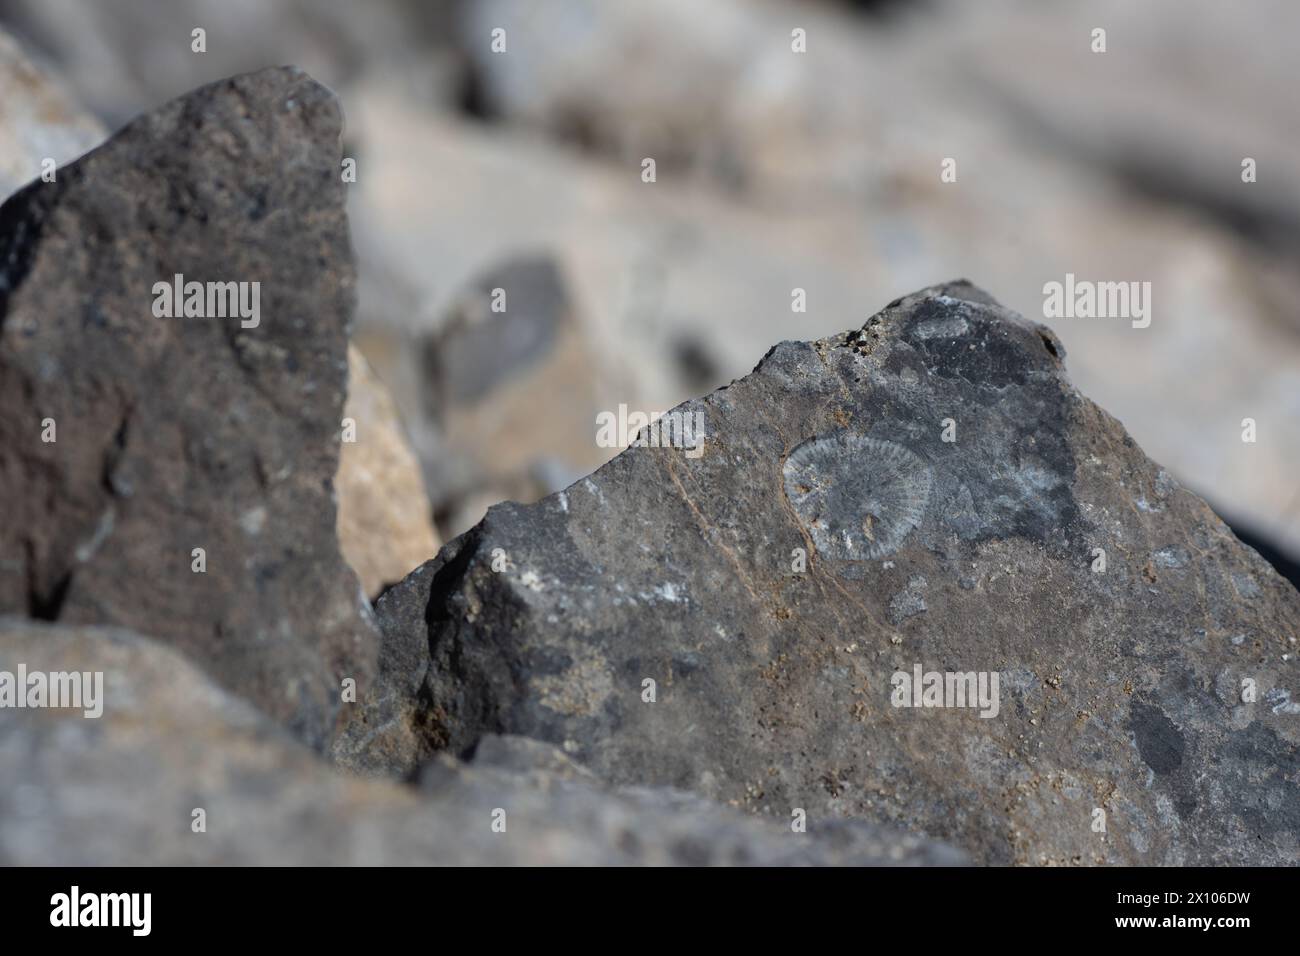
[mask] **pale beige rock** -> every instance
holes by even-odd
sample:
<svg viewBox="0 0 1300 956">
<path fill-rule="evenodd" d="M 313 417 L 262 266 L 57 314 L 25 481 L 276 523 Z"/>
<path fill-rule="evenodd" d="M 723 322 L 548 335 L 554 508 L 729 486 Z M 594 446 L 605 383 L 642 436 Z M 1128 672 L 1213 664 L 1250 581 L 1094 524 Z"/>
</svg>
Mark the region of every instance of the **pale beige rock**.
<svg viewBox="0 0 1300 956">
<path fill-rule="evenodd" d="M 0 30 L 0 200 L 42 174 L 42 159 L 51 158 L 59 165 L 75 158 L 98 144 L 106 134 L 98 120 L 83 110 L 57 82 L 29 59 L 14 38 Z"/>
<path fill-rule="evenodd" d="M 435 554 L 439 547 L 418 462 L 410 447 L 393 399 L 357 348 L 349 347 L 349 392 L 344 414 L 345 428 L 349 419 L 355 422 L 355 441 L 342 443 L 339 469 L 335 481 L 338 503 L 337 528 L 341 552 L 357 573 L 368 596 L 375 597 L 386 585 L 400 580 L 412 569 Z"/>
</svg>

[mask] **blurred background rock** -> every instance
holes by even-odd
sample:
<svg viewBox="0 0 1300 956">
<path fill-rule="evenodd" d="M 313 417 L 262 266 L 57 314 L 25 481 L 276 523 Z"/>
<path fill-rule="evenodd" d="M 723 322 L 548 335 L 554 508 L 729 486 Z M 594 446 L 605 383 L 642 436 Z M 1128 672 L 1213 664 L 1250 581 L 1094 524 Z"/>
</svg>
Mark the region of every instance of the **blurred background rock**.
<svg viewBox="0 0 1300 956">
<path fill-rule="evenodd" d="M 1029 0 L 864 2 L 513 0 L 172 0 L 0 0 L 0 23 L 110 127 L 208 80 L 271 64 L 296 63 L 342 95 L 357 172 L 349 209 L 362 273 L 356 343 L 398 402 L 442 536 L 463 532 L 497 499 L 530 500 L 564 485 L 615 453 L 595 446 L 596 410 L 664 410 L 746 373 L 776 340 L 813 338 L 856 326 L 895 297 L 940 280 L 966 275 L 1027 316 L 1042 320 L 1043 283 L 1064 278 L 1152 282 L 1152 325 L 1136 330 L 1124 319 L 1052 319 L 1079 389 L 1121 419 L 1145 450 L 1281 560 L 1300 554 L 1300 116 L 1293 106 L 1300 5 L 1288 0 L 1041 3 Z M 68 105 L 37 106 L 12 72 L 0 80 L 0 139 L 24 128 L 62 162 L 96 141 L 89 117 L 45 122 Z M 40 174 L 0 167 L 0 189 Z M 1242 418 L 1257 420 L 1258 442 L 1241 442 Z M 207 53 L 191 52 L 193 28 L 206 29 Z M 1243 158 L 1257 161 L 1258 182 L 1242 183 Z M 1092 53 L 1092 29 L 1106 30 L 1107 52 Z M 944 159 L 956 159 L 956 183 L 939 180 Z M 806 290 L 807 312 L 791 312 L 793 289 Z M 656 159 L 656 182 L 642 182 L 643 158 Z M 805 30 L 807 53 L 791 52 L 794 29 Z M 506 291 L 507 312 L 490 310 L 495 289 Z M 491 50 L 494 29 L 505 30 L 505 53 Z"/>
</svg>

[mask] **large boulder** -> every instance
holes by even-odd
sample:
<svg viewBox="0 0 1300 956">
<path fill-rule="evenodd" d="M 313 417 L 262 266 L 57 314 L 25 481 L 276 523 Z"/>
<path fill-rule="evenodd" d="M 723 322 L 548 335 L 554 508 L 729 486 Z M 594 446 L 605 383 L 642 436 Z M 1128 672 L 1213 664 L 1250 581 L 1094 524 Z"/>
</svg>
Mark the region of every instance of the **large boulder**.
<svg viewBox="0 0 1300 956">
<path fill-rule="evenodd" d="M 340 171 L 341 114 L 335 97 L 300 71 L 284 67 L 217 82 L 144 115 L 48 183 L 37 181 L 0 206 L 0 491 L 6 517 L 0 528 L 0 611 L 65 622 L 119 624 L 162 638 L 203 663 L 222 685 L 243 695 L 315 746 L 325 746 L 334 731 L 346 677 L 366 686 L 376 641 L 356 578 L 338 554 L 332 481 L 338 462 L 354 275 Z M 178 280 L 206 285 L 199 317 L 168 309 L 165 293 Z M 240 314 L 226 287 L 214 296 L 217 283 L 238 283 Z"/>
<path fill-rule="evenodd" d="M 749 376 L 675 411 L 704 421 L 704 448 L 635 446 L 572 487 L 528 507 L 505 503 L 385 596 L 378 606 L 390 668 L 367 707 L 369 726 L 392 744 L 370 755 L 390 773 L 436 749 L 468 753 L 486 734 L 517 734 L 553 744 L 613 784 L 668 785 L 786 819 L 793 809 L 899 824 L 964 846 L 982 863 L 1295 864 L 1300 803 L 1294 636 L 1300 623 L 1300 596 L 1193 495 L 1145 456 L 1117 422 L 1069 385 L 1058 338 L 962 281 L 900 298 L 850 334 L 776 345 Z M 929 673 L 971 675 L 931 695 Z"/>
</svg>

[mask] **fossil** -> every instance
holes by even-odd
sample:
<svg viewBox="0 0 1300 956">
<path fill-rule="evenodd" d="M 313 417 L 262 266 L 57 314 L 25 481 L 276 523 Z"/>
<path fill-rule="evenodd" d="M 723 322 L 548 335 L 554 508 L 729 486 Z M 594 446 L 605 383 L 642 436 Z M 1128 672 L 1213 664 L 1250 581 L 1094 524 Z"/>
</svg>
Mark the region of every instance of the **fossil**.
<svg viewBox="0 0 1300 956">
<path fill-rule="evenodd" d="M 803 442 L 788 457 L 784 466 L 785 492 L 820 555 L 843 560 L 870 560 L 892 554 L 922 519 L 933 486 L 933 470 L 913 452 L 893 442 L 841 432 Z"/>
</svg>

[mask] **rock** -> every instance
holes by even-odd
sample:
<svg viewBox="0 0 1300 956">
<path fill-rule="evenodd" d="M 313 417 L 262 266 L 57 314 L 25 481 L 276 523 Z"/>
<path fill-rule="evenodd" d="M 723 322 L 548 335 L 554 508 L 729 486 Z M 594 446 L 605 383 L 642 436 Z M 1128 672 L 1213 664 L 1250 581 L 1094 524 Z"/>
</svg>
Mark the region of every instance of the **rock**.
<svg viewBox="0 0 1300 956">
<path fill-rule="evenodd" d="M 935 842 L 860 824 L 811 821 L 805 835 L 670 791 L 607 792 L 561 754 L 529 741 L 484 739 L 476 763 L 466 766 L 445 758 L 425 773 L 423 789 L 338 774 L 250 706 L 219 688 L 181 654 L 126 630 L 49 625 L 0 617 L 0 672 L 14 673 L 20 662 L 31 672 L 103 672 L 102 716 L 88 719 L 76 710 L 0 709 L 0 777 L 11 783 L 0 789 L 0 865 L 411 865 L 705 863 L 800 864 L 947 864 L 963 862 L 962 854 Z M 505 813 L 505 833 L 491 828 L 497 809 Z"/>
<path fill-rule="evenodd" d="M 340 548 L 361 579 L 367 594 L 373 596 L 436 552 L 437 546 L 419 468 L 405 438 L 394 402 L 360 355 L 350 352 L 348 402 L 344 415 L 360 421 L 358 442 L 343 444 L 336 484 L 339 506 Z M 46 156 L 62 164 L 91 149 L 106 137 L 103 126 L 25 56 L 16 41 L 0 31 L 0 196 L 5 196 L 38 176 Z"/>
<path fill-rule="evenodd" d="M 345 559 L 357 573 L 368 596 L 376 597 L 386 585 L 400 581 L 410 570 L 436 553 L 438 546 L 420 467 L 408 442 L 393 399 L 359 351 L 350 347 L 348 353 L 349 378 L 348 396 L 344 411 L 344 436 L 335 483 L 338 500 L 337 530 L 340 548 Z M 349 423 L 356 431 L 349 437 Z"/>
<path fill-rule="evenodd" d="M 742 202 L 663 164 L 655 185 L 640 182 L 640 151 L 615 163 L 551 145 L 523 124 L 482 124 L 426 115 L 377 90 L 358 90 L 348 100 L 350 126 L 369 147 L 351 210 L 364 277 L 380 262 L 410 290 L 411 305 L 379 299 L 372 310 L 403 326 L 398 344 L 416 343 L 446 315 L 450 296 L 522 249 L 552 249 L 591 329 L 592 349 L 611 382 L 599 389 L 598 407 L 663 410 L 749 372 L 773 341 L 830 336 L 865 317 L 870 308 L 949 274 L 975 274 L 1022 315 L 1042 316 L 1044 284 L 1072 274 L 1094 280 L 1151 280 L 1154 301 L 1152 326 L 1134 330 L 1125 321 L 1059 320 L 1053 328 L 1069 350 L 1075 384 L 1119 418 L 1150 455 L 1229 518 L 1264 530 L 1293 556 L 1300 555 L 1300 506 L 1293 477 L 1300 469 L 1300 416 L 1275 413 L 1290 406 L 1300 354 L 1293 304 L 1300 296 L 1295 256 L 1242 238 L 1194 211 L 1117 187 L 1108 170 L 1078 165 L 1072 151 L 1044 151 L 1040 133 L 993 95 L 970 62 L 996 46 L 996 33 L 962 27 L 978 10 L 957 17 L 918 18 L 912 32 L 877 36 L 866 47 L 852 30 L 809 29 L 818 53 L 800 59 L 775 42 L 764 50 L 801 61 L 797 115 L 817 124 L 806 132 L 777 115 L 770 127 L 773 146 L 771 187 Z M 524 57 L 553 69 L 567 63 L 566 17 L 534 17 L 560 58 L 525 50 L 491 58 L 503 72 L 520 68 Z M 704 387 L 670 358 L 684 334 L 697 334 L 715 369 Z M 681 20 L 653 35 L 672 44 L 660 60 L 697 48 L 695 3 Z M 397 397 L 418 445 L 424 441 L 413 416 L 421 395 L 413 388 Z M 1029 17 L 1044 47 L 1068 41 L 1069 33 Z M 1260 422 L 1260 442 L 1243 446 L 1239 423 L 1248 415 Z M 957 183 L 939 181 L 939 156 L 961 160 Z M 792 313 L 794 289 L 807 293 L 807 313 Z M 846 61 L 866 75 L 844 78 L 834 67 Z M 785 20 L 769 26 L 767 36 L 789 35 Z M 1244 190 L 1237 166 L 1221 173 Z M 726 51 L 746 48 L 723 30 Z M 601 29 L 591 39 L 612 42 L 618 35 Z M 613 18 L 622 5 L 597 4 Z M 384 274 L 383 291 L 399 285 Z"/>
<path fill-rule="evenodd" d="M 1121 425 L 1068 384 L 1059 339 L 960 281 L 898 299 L 853 333 L 773 347 L 751 375 L 676 411 L 706 419 L 703 456 L 672 447 L 633 447 L 573 487 L 530 506 L 501 504 L 378 603 L 388 659 L 404 665 L 380 681 L 387 719 L 406 728 L 408 752 L 390 770 L 414 765 L 427 749 L 467 753 L 487 734 L 522 735 L 555 745 L 613 785 L 669 786 L 783 818 L 792 810 L 896 825 L 962 846 L 979 863 L 1296 864 L 1300 812 L 1296 717 L 1268 702 L 1294 690 L 1300 596 L 1195 497 L 1143 454 Z M 949 708 L 904 707 L 896 688 L 916 670 L 965 674 L 992 696 L 970 708 L 949 688 Z"/>
<path fill-rule="evenodd" d="M 383 625 L 377 673 L 374 684 L 357 695 L 357 704 L 333 745 L 332 758 L 336 764 L 362 774 L 410 778 L 421 765 L 449 743 L 443 728 L 444 714 L 429 705 L 424 689 L 429 662 L 428 650 L 418 644 L 418 631 L 409 625 L 428 605 L 428 572 L 435 558 L 383 593 L 376 602 L 377 620 Z"/>
<path fill-rule="evenodd" d="M 790 815 L 783 822 L 757 821 L 688 793 L 663 788 L 633 787 L 605 790 L 590 771 L 573 762 L 557 749 L 525 738 L 492 736 L 481 741 L 468 768 L 444 754 L 424 770 L 419 784 L 441 804 L 475 809 L 478 819 L 488 819 L 497 806 L 507 811 L 507 832 L 522 818 L 531 831 L 544 826 L 553 832 L 554 849 L 536 847 L 534 860 L 553 864 L 571 862 L 708 865 L 959 865 L 966 862 L 965 855 L 945 844 L 854 821 L 820 819 L 808 823 L 808 842 L 791 844 Z"/>
<path fill-rule="evenodd" d="M 1156 0 L 1138 9 L 1119 0 L 1103 0 L 1085 10 L 998 0 L 978 9 L 951 3 L 949 20 L 965 41 L 953 46 L 954 58 L 973 79 L 994 92 L 1064 154 L 1116 172 L 1133 187 L 1204 210 L 1254 237 L 1283 245 L 1293 261 L 1300 215 L 1300 132 L 1294 124 L 1277 123 L 1275 117 L 1289 108 L 1286 91 L 1295 75 L 1287 43 L 1274 40 L 1300 30 L 1300 8 L 1286 0 L 1258 0 L 1247 19 L 1211 0 Z M 1102 25 L 1120 44 L 1101 56 L 1093 51 L 1092 29 Z M 1242 162 L 1250 156 L 1260 171 L 1254 182 L 1243 183 Z M 1218 61 L 1236 63 L 1235 70 L 1186 69 L 1188 63 L 1207 64 Z"/>
<path fill-rule="evenodd" d="M 113 123 L 124 122 L 150 105 L 182 94 L 197 84 L 282 63 L 298 64 L 336 91 L 363 75 L 376 72 L 425 104 L 451 100 L 457 74 L 445 43 L 451 12 L 445 0 L 375 0 L 363 8 L 347 0 L 278 0 L 272 3 L 230 3 L 225 0 L 175 0 L 162 6 L 150 0 L 116 0 L 109 6 L 90 0 L 0 0 L 0 18 L 54 58 L 84 101 Z M 193 31 L 204 29 L 204 51 L 195 51 Z"/>
<path fill-rule="evenodd" d="M 558 265 L 550 256 L 512 257 L 483 275 L 460 294 L 440 327 L 421 339 L 421 367 L 426 411 L 443 436 L 442 454 L 426 466 L 435 476 L 430 482 L 452 500 L 463 500 L 486 488 L 504 489 L 490 504 L 507 496 L 531 502 L 570 483 L 607 460 L 609 454 L 595 444 L 599 358 L 594 354 Z M 478 509 L 466 524 L 449 527 L 451 534 L 467 530 L 483 516 Z"/>
<path fill-rule="evenodd" d="M 866 104 L 868 122 L 875 110 L 868 98 L 854 99 L 852 82 L 871 73 L 846 53 L 888 45 L 850 19 L 820 8 L 801 8 L 796 24 L 805 29 L 812 54 L 804 56 L 792 52 L 792 18 L 782 6 L 734 0 L 718 0 L 703 7 L 688 0 L 662 0 L 654 5 L 606 4 L 588 0 L 562 0 L 553 16 L 538 16 L 525 0 L 478 0 L 463 6 L 459 42 L 472 67 L 486 116 L 529 126 L 577 147 L 638 164 L 652 156 L 661 175 L 699 174 L 734 192 L 780 184 L 797 187 L 812 163 L 827 169 L 826 157 L 808 157 L 807 141 L 840 119 L 847 99 Z M 496 51 L 491 41 L 494 28 L 506 31 L 506 56 Z"/>
<path fill-rule="evenodd" d="M 148 632 L 193 656 L 225 687 L 251 700 L 314 746 L 326 746 L 339 714 L 342 679 L 368 684 L 376 640 L 357 581 L 338 553 L 331 481 L 336 470 L 354 279 L 340 170 L 341 114 L 333 96 L 300 71 L 286 67 L 221 81 L 144 115 L 49 183 L 34 183 L 0 207 L 0 494 L 7 516 L 0 530 L 0 611 L 71 623 L 113 624 Z M 239 283 L 245 312 L 229 318 L 166 318 L 157 284 L 169 287 L 175 275 L 199 283 Z"/>
<path fill-rule="evenodd" d="M 870 189 L 873 175 L 897 176 L 896 191 L 925 192 L 939 185 L 931 157 L 964 153 L 986 184 L 1007 157 L 969 134 L 958 104 L 973 98 L 979 123 L 990 128 L 1012 121 L 1011 137 L 1039 146 L 1047 138 L 1077 163 L 1083 157 L 1097 170 L 1114 170 L 1139 189 L 1193 204 L 1290 246 L 1300 218 L 1300 171 L 1294 125 L 1275 122 L 1293 75 L 1291 50 L 1276 38 L 1300 27 L 1300 14 L 1289 0 L 1257 0 L 1256 16 L 1240 18 L 1213 0 L 1154 0 L 1138 9 L 1120 0 L 1102 0 L 1086 8 L 1008 0 L 975 5 L 949 0 L 917 5 L 911 17 L 867 24 L 833 9 L 803 8 L 795 19 L 786 4 L 720 0 L 703 9 L 688 0 L 663 0 L 655 5 L 603 4 L 594 0 L 556 0 L 557 14 L 538 17 L 528 0 L 479 0 L 465 5 L 459 37 L 490 118 L 525 126 L 578 147 L 634 163 L 653 156 L 660 170 L 706 176 L 733 190 L 759 192 L 771 203 L 794 194 L 809 202 L 821 190 Z M 906 168 L 937 118 L 942 132 L 918 176 Z M 1269 172 L 1244 190 L 1239 167 L 1247 154 Z M 1092 29 L 1108 29 L 1112 46 L 1103 56 L 1093 49 Z M 1239 65 L 1232 71 L 1201 68 L 1220 55 Z M 499 27 L 509 45 L 502 56 L 489 40 Z M 792 51 L 794 27 L 803 30 L 806 53 Z M 896 200 L 877 200 L 877 215 Z M 946 84 L 946 97 L 929 84 Z"/>
<path fill-rule="evenodd" d="M 386 382 L 391 382 L 411 424 L 439 527 L 448 536 L 466 531 L 481 519 L 488 506 L 507 498 L 530 502 L 563 487 L 606 461 L 613 451 L 597 446 L 595 421 L 608 391 L 602 361 L 556 259 L 548 254 L 510 255 L 466 284 L 443 309 L 434 327 L 405 331 L 381 315 L 369 322 L 358 342 Z M 368 295 L 373 306 L 377 284 L 372 278 Z M 381 294 L 393 300 L 392 280 Z"/>
<path fill-rule="evenodd" d="M 42 175 L 42 160 L 51 159 L 58 165 L 73 159 L 100 143 L 105 134 L 100 123 L 80 107 L 66 91 L 27 57 L 15 39 L 0 29 L 0 201 L 20 186 Z"/>
<path fill-rule="evenodd" d="M 426 343 L 424 356 L 430 391 L 429 398 L 435 415 L 449 406 L 475 403 L 503 383 L 522 375 L 549 356 L 570 318 L 568 301 L 557 267 L 546 257 L 508 263 L 495 275 L 483 278 L 472 291 L 468 291 L 443 329 Z"/>
</svg>

